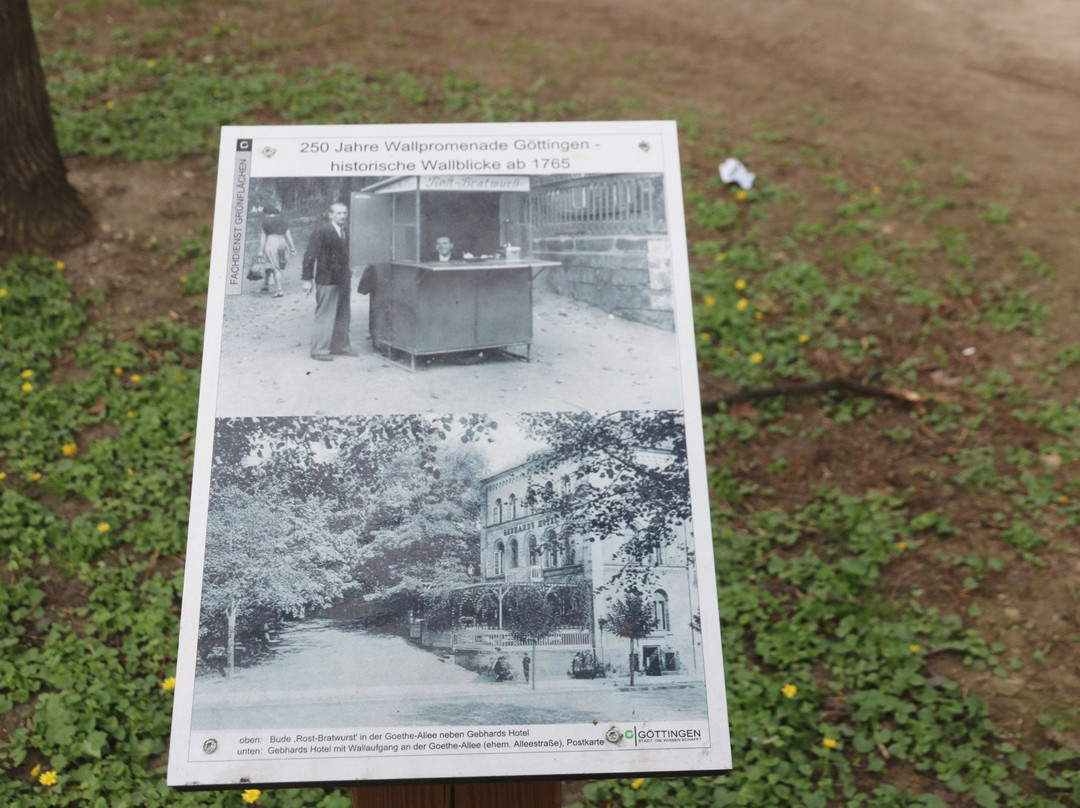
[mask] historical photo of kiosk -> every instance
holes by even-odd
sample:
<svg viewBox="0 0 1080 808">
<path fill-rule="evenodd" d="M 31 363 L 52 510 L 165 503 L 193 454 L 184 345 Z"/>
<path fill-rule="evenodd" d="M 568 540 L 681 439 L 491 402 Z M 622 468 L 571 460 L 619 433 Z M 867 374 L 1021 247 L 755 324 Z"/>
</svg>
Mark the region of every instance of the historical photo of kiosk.
<svg viewBox="0 0 1080 808">
<path fill-rule="evenodd" d="M 425 411 L 681 408 L 673 297 L 674 270 L 663 172 L 592 175 L 438 175 L 250 178 L 245 208 L 243 278 L 224 304 L 218 406 L 220 415 L 263 415 L 391 412 L 419 406 Z"/>
<path fill-rule="evenodd" d="M 707 719 L 706 680 L 683 419 L 675 411 L 569 414 L 221 419 L 216 426 L 219 463 L 211 484 L 202 585 L 192 729 L 298 730 L 314 727 L 376 727 L 573 724 Z"/>
</svg>

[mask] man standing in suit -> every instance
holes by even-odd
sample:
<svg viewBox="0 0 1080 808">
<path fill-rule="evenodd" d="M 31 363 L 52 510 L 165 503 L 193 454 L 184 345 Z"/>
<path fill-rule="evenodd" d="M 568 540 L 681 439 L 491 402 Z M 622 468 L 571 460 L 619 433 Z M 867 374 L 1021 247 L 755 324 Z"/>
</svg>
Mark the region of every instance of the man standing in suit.
<svg viewBox="0 0 1080 808">
<path fill-rule="evenodd" d="M 312 358 L 322 361 L 332 361 L 333 355 L 358 356 L 351 346 L 349 337 L 351 276 L 347 228 L 348 209 L 344 204 L 334 203 L 328 210 L 328 223 L 320 226 L 312 232 L 303 260 L 302 269 L 303 288 L 306 295 L 311 292 L 313 281 L 316 295 L 316 307 L 311 349 Z"/>
</svg>

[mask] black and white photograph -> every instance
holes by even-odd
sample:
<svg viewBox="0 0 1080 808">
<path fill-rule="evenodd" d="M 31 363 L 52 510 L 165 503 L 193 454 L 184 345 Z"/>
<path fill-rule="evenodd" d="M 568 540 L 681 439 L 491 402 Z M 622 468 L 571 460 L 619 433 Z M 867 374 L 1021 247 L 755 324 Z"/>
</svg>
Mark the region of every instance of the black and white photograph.
<svg viewBox="0 0 1080 808">
<path fill-rule="evenodd" d="M 242 287 L 225 300 L 218 415 L 380 413 L 420 407 L 426 411 L 672 408 L 681 406 L 672 286 L 673 270 L 662 172 L 632 174 L 521 176 L 256 177 L 250 179 Z"/>
<path fill-rule="evenodd" d="M 428 779 L 722 771 L 731 761 L 677 147 L 671 122 L 223 128 L 173 725 L 169 783 L 190 789 L 232 784 L 389 781 L 413 778 L 419 760 Z"/>
<path fill-rule="evenodd" d="M 705 682 L 683 425 L 677 412 L 505 416 L 222 419 L 217 425 L 218 464 L 212 477 L 192 728 L 281 730 L 320 727 L 520 725 L 706 719 Z"/>
</svg>

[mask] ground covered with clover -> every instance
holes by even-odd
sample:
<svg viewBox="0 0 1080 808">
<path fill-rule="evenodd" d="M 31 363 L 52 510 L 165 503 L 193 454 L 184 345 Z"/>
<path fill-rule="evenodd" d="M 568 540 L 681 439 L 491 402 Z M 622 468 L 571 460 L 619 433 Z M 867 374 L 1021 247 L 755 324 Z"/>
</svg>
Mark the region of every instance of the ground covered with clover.
<svg viewBox="0 0 1080 808">
<path fill-rule="evenodd" d="M 0 654 L 0 802 L 10 805 L 348 805 L 343 790 L 274 790 L 175 795 L 164 787 L 202 326 L 218 124 L 252 123 L 674 118 L 679 120 L 735 768 L 721 777 L 639 778 L 567 785 L 567 801 L 590 805 L 1063 806 L 1080 802 L 1080 598 L 1077 298 L 1080 197 L 1074 180 L 1078 12 L 1055 0 L 969 4 L 912 0 L 870 10 L 848 0 L 752 4 L 552 2 L 514 7 L 469 0 L 447 11 L 411 1 L 319 5 L 140 0 L 32 1 L 62 149 L 100 224 L 94 241 L 62 255 L 6 258 L 0 266 L 0 540 L 3 555 Z M 716 164 L 734 154 L 759 176 L 746 194 L 718 182 Z M 779 387 L 788 395 L 740 396 L 739 392 Z"/>
</svg>

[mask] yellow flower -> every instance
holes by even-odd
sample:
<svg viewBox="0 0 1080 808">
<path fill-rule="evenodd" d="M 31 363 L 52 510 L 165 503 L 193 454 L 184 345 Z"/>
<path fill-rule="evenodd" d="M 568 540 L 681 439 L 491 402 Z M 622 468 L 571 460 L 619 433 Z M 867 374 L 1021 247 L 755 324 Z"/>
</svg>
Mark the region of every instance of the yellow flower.
<svg viewBox="0 0 1080 808">
<path fill-rule="evenodd" d="M 188 277 L 185 275 L 181 275 L 179 279 L 181 283 L 187 283 Z"/>
<path fill-rule="evenodd" d="M 727 255 L 723 252 L 721 252 L 716 254 L 715 259 L 717 261 L 724 261 Z"/>
<path fill-rule="evenodd" d="M 39 775 L 38 780 L 42 785 L 49 787 L 53 785 L 57 782 L 57 773 L 53 770 L 43 772 Z"/>
<path fill-rule="evenodd" d="M 30 773 L 31 779 L 36 779 L 40 773 L 42 768 L 40 764 L 35 764 Z"/>
<path fill-rule="evenodd" d="M 737 310 L 741 311 L 745 310 L 748 306 L 749 302 L 746 298 L 742 298 L 737 302 L 736 306 Z"/>
<path fill-rule="evenodd" d="M 38 472 L 34 472 L 31 476 L 32 481 L 38 481 L 42 479 L 42 473 Z"/>
<path fill-rule="evenodd" d="M 1068 496 L 1066 495 L 1061 495 L 1058 499 L 1059 503 L 1065 504 L 1069 502 L 1070 500 Z"/>
<path fill-rule="evenodd" d="M 261 794 L 261 791 L 257 789 L 247 789 L 240 794 L 244 802 L 251 804 L 256 802 Z"/>
<path fill-rule="evenodd" d="M 123 371 L 122 367 L 117 366 L 113 368 L 113 372 L 116 376 L 122 375 Z"/>
<path fill-rule="evenodd" d="M 750 355 L 749 360 L 752 363 L 757 364 L 762 362 L 764 358 L 763 354 L 760 352 L 755 352 Z"/>
<path fill-rule="evenodd" d="M 69 443 L 62 446 L 62 454 L 66 457 L 73 457 L 78 454 L 78 446 L 74 443 Z"/>
<path fill-rule="evenodd" d="M 2 471 L 0 471 L 0 481 L 6 479 L 6 473 Z"/>
<path fill-rule="evenodd" d="M 807 343 L 810 339 L 808 334 L 803 333 L 798 335 L 798 341 L 803 344 Z"/>
<path fill-rule="evenodd" d="M 62 271 L 66 269 L 66 264 L 62 261 L 55 261 L 55 267 L 58 271 Z"/>
<path fill-rule="evenodd" d="M 747 282 L 743 279 L 736 280 L 734 285 L 735 289 L 741 291 L 747 289 Z"/>
<path fill-rule="evenodd" d="M 175 689 L 176 681 L 175 677 L 170 676 L 163 680 L 160 684 L 161 689 L 167 691 L 172 691 Z"/>
<path fill-rule="evenodd" d="M 97 530 L 102 533 L 107 533 L 110 529 L 110 524 L 102 522 L 97 525 Z"/>
<path fill-rule="evenodd" d="M 30 379 L 34 374 L 33 370 L 28 369 L 24 369 L 19 376 L 23 379 Z"/>
<path fill-rule="evenodd" d="M 876 185 L 871 188 L 872 193 L 876 195 L 881 193 L 882 192 L 882 188 Z"/>
<path fill-rule="evenodd" d="M 129 380 L 133 383 L 139 383 L 141 380 L 141 375 L 137 373 L 130 374 Z"/>
<path fill-rule="evenodd" d="M 179 383 L 185 382 L 187 380 L 185 376 L 179 374 L 174 377 L 175 381 Z"/>
<path fill-rule="evenodd" d="M 916 644 L 911 644 L 908 646 L 908 650 L 912 653 L 916 653 L 920 650 L 920 646 Z"/>
<path fill-rule="evenodd" d="M 798 691 L 797 686 L 789 683 L 784 686 L 781 690 L 782 694 L 789 699 L 794 697 Z"/>
<path fill-rule="evenodd" d="M 704 332 L 700 333 L 699 338 L 703 341 L 707 341 L 711 338 L 709 333 L 707 332 Z"/>
<path fill-rule="evenodd" d="M 832 749 L 836 747 L 839 742 L 835 739 L 827 737 L 822 738 L 822 744 L 828 749 Z"/>
<path fill-rule="evenodd" d="M 135 417 L 135 415 L 134 411 L 133 411 L 128 410 L 126 414 L 126 417 L 131 418 Z"/>
<path fill-rule="evenodd" d="M 219 35 L 223 32 L 223 28 L 219 25 L 215 25 L 214 27 L 213 25 L 212 31 L 215 35 Z"/>
<path fill-rule="evenodd" d="M 761 311 L 755 311 L 754 316 L 755 319 L 760 320 L 764 318 L 764 313 Z"/>
<path fill-rule="evenodd" d="M 21 385 L 21 390 L 26 393 L 33 391 L 34 387 L 33 384 L 27 381 Z"/>
<path fill-rule="evenodd" d="M 146 63 L 148 67 L 152 68 L 156 67 L 157 63 L 156 59 L 151 58 L 147 60 L 147 63 Z"/>
<path fill-rule="evenodd" d="M 896 545 L 897 549 L 902 551 L 906 549 L 907 548 L 907 544 L 905 541 L 901 541 L 896 543 Z"/>
<path fill-rule="evenodd" d="M 715 298 L 711 296 L 705 296 L 704 301 L 705 305 L 711 307 L 715 305 Z"/>
<path fill-rule="evenodd" d="M 631 782 L 631 787 L 636 790 L 641 788 L 646 778 L 638 778 Z"/>
<path fill-rule="evenodd" d="M 127 472 L 126 472 L 128 476 L 136 476 L 136 472 L 132 469 L 127 469 Z"/>
<path fill-rule="evenodd" d="M 8 294 L 8 292 L 6 288 L 0 288 L 0 298 L 6 297 Z"/>
<path fill-rule="evenodd" d="M 114 108 L 114 103 L 111 101 L 107 101 L 105 104 L 105 109 L 109 111 L 113 110 Z"/>
<path fill-rule="evenodd" d="M 736 194 L 736 199 L 741 201 L 747 199 L 748 195 L 747 191 L 743 190 L 739 190 Z"/>
</svg>

